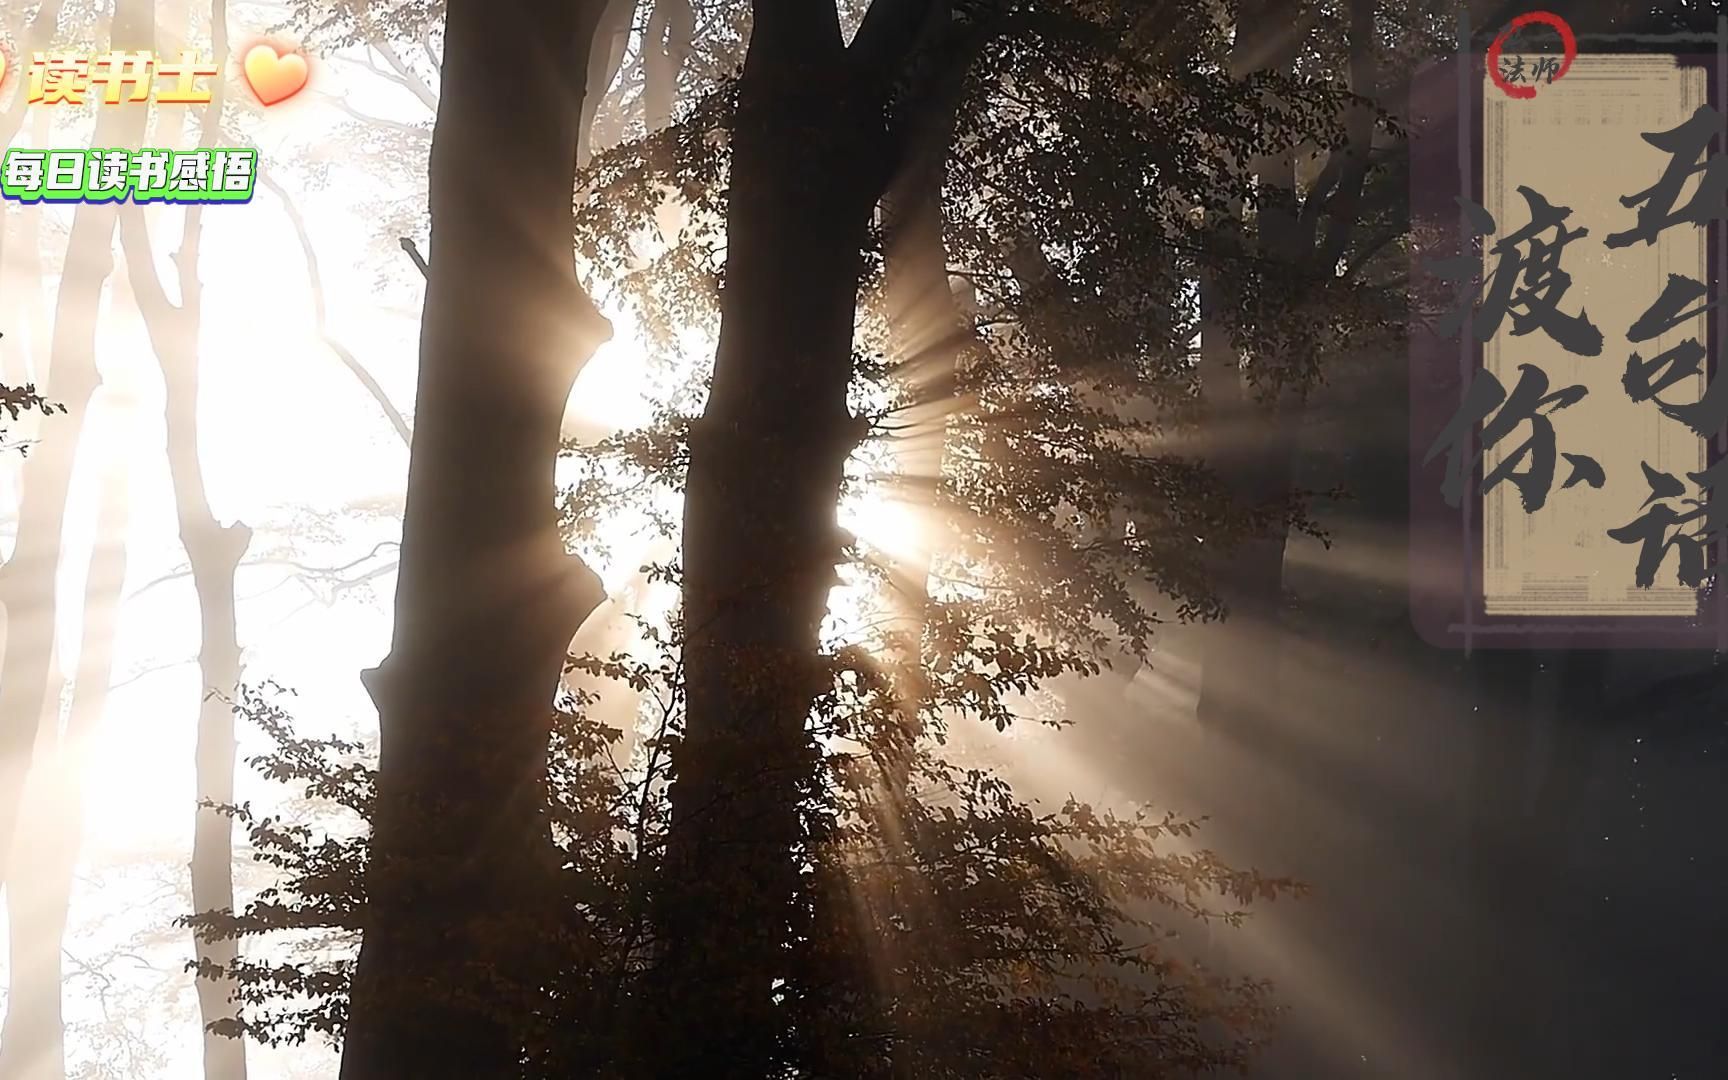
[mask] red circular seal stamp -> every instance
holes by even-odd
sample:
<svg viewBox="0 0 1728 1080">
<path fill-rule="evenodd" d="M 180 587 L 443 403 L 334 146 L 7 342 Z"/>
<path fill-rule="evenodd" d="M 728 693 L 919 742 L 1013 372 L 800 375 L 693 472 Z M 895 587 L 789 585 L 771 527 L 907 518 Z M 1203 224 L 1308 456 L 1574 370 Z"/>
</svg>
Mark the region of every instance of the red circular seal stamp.
<svg viewBox="0 0 1728 1080">
<path fill-rule="evenodd" d="M 1511 98 L 1528 99 L 1536 97 L 1535 85 L 1518 85 L 1507 79 L 1500 69 L 1500 59 L 1503 45 L 1510 36 L 1526 26 L 1541 25 L 1550 27 L 1560 35 L 1563 49 L 1563 58 L 1558 68 L 1549 80 L 1550 83 L 1564 76 L 1577 56 L 1577 43 L 1575 35 L 1564 19 L 1550 12 L 1537 11 L 1523 14 L 1513 19 L 1494 41 L 1487 51 L 1486 60 L 1489 76 L 1494 84 Z"/>
</svg>

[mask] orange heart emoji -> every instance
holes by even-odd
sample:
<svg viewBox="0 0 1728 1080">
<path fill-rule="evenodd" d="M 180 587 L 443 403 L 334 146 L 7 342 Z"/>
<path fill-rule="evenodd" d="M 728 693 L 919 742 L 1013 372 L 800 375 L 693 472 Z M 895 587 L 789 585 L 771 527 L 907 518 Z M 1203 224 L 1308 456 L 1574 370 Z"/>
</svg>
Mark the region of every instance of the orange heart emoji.
<svg viewBox="0 0 1728 1080">
<path fill-rule="evenodd" d="M 247 51 L 243 63 L 245 79 L 263 106 L 271 106 L 295 95 L 307 84 L 309 71 L 305 58 L 297 53 L 279 54 L 273 46 L 259 43 Z"/>
</svg>

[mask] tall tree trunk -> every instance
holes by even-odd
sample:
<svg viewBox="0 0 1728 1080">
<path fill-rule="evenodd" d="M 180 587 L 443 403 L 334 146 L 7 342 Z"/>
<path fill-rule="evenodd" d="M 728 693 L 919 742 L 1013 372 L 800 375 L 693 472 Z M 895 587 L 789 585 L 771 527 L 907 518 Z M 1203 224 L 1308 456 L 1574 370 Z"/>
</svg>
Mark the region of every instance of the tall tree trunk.
<svg viewBox="0 0 1728 1080">
<path fill-rule="evenodd" d="M 1247 721 L 1279 701 L 1284 564 L 1290 529 L 1279 525 L 1270 534 L 1249 540 L 1220 556 L 1216 582 L 1229 622 L 1206 633 L 1198 716 L 1210 725 Z M 1324 212 L 1298 199 L 1295 155 L 1290 151 L 1258 157 L 1252 165 L 1260 190 L 1258 254 L 1266 266 L 1266 282 L 1276 293 L 1315 292 L 1319 281 L 1333 276 L 1354 232 L 1375 128 L 1371 110 L 1352 105 L 1347 118 L 1348 141 L 1326 164 L 1337 177 L 1325 190 L 1309 193 L 1309 200 L 1326 199 Z M 1208 448 L 1242 501 L 1257 506 L 1287 506 L 1295 492 L 1295 466 L 1306 407 L 1306 386 L 1295 382 L 1250 394 L 1241 382 L 1243 372 L 1222 328 L 1216 279 L 1201 281 L 1203 309 L 1202 382 L 1216 421 L 1224 421 Z M 1245 3 L 1239 18 L 1232 66 L 1238 79 L 1260 70 L 1287 72 L 1301 49 L 1306 31 L 1274 20 L 1270 7 Z M 1352 92 L 1368 97 L 1376 93 L 1374 0 L 1350 0 L 1349 77 Z M 1262 368 L 1303 358 L 1255 356 L 1250 363 Z M 1273 303 L 1268 318 L 1285 317 Z M 1252 681 L 1240 677 L 1244 670 L 1256 671 Z M 1316 237 L 1322 216 L 1327 228 Z"/>
<path fill-rule="evenodd" d="M 380 714 L 380 757 L 363 941 L 351 993 L 342 1080 L 413 1077 L 483 1080 L 517 1075 L 521 1046 L 512 1027 L 531 1006 L 551 894 L 552 851 L 544 811 L 548 723 L 567 645 L 604 594 L 596 574 L 565 553 L 556 525 L 553 476 L 562 415 L 576 374 L 611 331 L 575 278 L 572 251 L 572 197 L 586 64 L 602 5 L 594 0 L 451 0 L 430 171 L 431 242 L 392 647 L 386 659 L 363 677 Z M 489 91 L 498 70 L 519 72 L 519 93 L 503 97 Z"/>
<path fill-rule="evenodd" d="M 195 754 L 196 809 L 191 872 L 192 903 L 196 912 L 233 908 L 232 821 L 211 806 L 234 802 L 235 727 L 232 701 L 239 680 L 240 650 L 237 639 L 234 577 L 252 535 L 245 523 L 220 524 L 211 511 L 202 469 L 198 417 L 202 286 L 198 275 L 203 208 L 194 203 L 185 208 L 180 246 L 173 259 L 177 269 L 178 302 L 170 301 L 157 273 L 142 206 L 128 205 L 121 209 L 121 238 L 129 275 L 165 384 L 167 454 L 180 538 L 190 565 L 200 614 L 200 697 Z M 239 953 L 236 941 L 194 939 L 200 971 L 196 984 L 204 1028 L 204 1080 L 244 1080 L 247 1072 L 244 1041 L 220 1030 L 235 1023 L 234 982 L 222 974 Z M 207 149 L 218 144 L 224 84 L 217 81 L 201 118 L 197 146 Z M 227 52 L 226 0 L 214 0 L 212 7 L 212 52 L 219 57 Z"/>
<path fill-rule="evenodd" d="M 1269 535 L 1250 539 L 1223 553 L 1214 565 L 1214 584 L 1225 607 L 1226 624 L 1208 629 L 1197 712 L 1200 721 L 1212 725 L 1241 721 L 1276 698 L 1278 646 L 1275 628 L 1282 608 L 1282 565 L 1288 534 L 1281 526 Z M 1258 404 L 1241 381 L 1245 373 L 1227 333 L 1218 333 L 1216 347 L 1204 341 L 1202 345 L 1203 393 L 1226 426 L 1213 432 L 1207 449 L 1239 501 L 1254 507 L 1288 495 L 1295 426 L 1281 394 Z M 1260 71 L 1282 72 L 1293 60 L 1305 36 L 1286 24 L 1270 20 L 1264 2 L 1243 2 L 1238 13 L 1231 75 L 1239 80 Z M 1250 164 L 1260 186 L 1259 231 L 1254 251 L 1271 266 L 1287 258 L 1294 213 L 1283 201 L 1294 198 L 1294 157 L 1287 153 L 1259 157 Z M 1221 284 L 1216 277 L 1202 281 L 1204 330 L 1217 332 L 1225 305 L 1205 291 Z M 1226 240 L 1238 233 L 1237 223 L 1220 223 Z M 1253 664 L 1254 680 L 1241 678 L 1245 664 Z"/>
<path fill-rule="evenodd" d="M 588 48 L 588 63 L 586 69 L 586 89 L 582 99 L 576 158 L 579 167 L 585 167 L 592 158 L 595 120 L 607 92 L 617 77 L 629 44 L 633 18 L 638 6 L 638 0 L 604 0 L 604 7 Z"/>
<path fill-rule="evenodd" d="M 671 125 L 678 90 L 678 78 L 692 50 L 695 28 L 695 17 L 690 0 L 652 0 L 653 7 L 647 24 L 643 46 L 643 93 L 645 128 L 650 134 Z"/>
<path fill-rule="evenodd" d="M 776 981 L 794 977 L 808 928 L 796 903 L 801 845 L 810 842 L 800 810 L 817 778 L 818 749 L 807 726 L 813 699 L 831 686 L 832 673 L 820 653 L 820 628 L 848 539 L 836 519 L 844 462 L 868 430 L 847 408 L 857 296 L 871 216 L 924 125 L 947 67 L 986 31 L 941 0 L 877 0 L 847 45 L 834 6 L 790 0 L 758 0 L 737 97 L 732 146 L 721 332 L 706 410 L 691 432 L 683 521 L 685 732 L 674 752 L 670 828 L 653 910 L 659 952 L 647 978 L 642 1020 L 649 1035 L 637 1075 L 757 1078 L 784 1073 L 811 1032 L 795 1030 L 776 997 Z"/>
<path fill-rule="evenodd" d="M 49 306 L 43 286 L 40 209 L 25 209 L 15 215 L 0 215 L 0 280 L 0 325 L 8 328 L 0 343 L 0 384 L 16 388 L 28 385 L 45 386 L 49 371 L 50 339 L 47 314 Z M 15 512 L 27 455 L 15 452 L 0 453 L 0 493 L 11 493 L 14 500 L 7 512 Z M 8 416 L 6 443 L 28 445 L 36 440 L 44 416 L 32 409 L 15 420 Z M 47 110 L 38 110 L 33 120 L 35 145 L 47 145 L 49 129 Z M 4 605 L 0 603 L 0 631 L 4 626 Z"/>
<path fill-rule="evenodd" d="M 8 988 L 4 1026 L 0 1030 L 0 1079 L 60 1080 L 64 1075 L 61 952 L 70 886 L 71 865 L 58 873 L 63 854 L 75 845 L 76 828 L 68 825 L 59 781 L 78 766 L 65 760 L 68 747 L 55 739 L 63 680 L 51 670 L 36 734 L 46 737 L 47 751 L 28 773 L 20 798 L 17 837 L 23 841 L 7 884 Z M 51 340 L 47 332 L 41 288 L 40 211 L 29 207 L 17 215 L 16 231 L 4 252 L 13 265 L 0 263 L 0 289 L 5 291 L 6 311 L 29 327 L 29 335 L 9 335 L 5 343 L 6 363 L 0 381 L 14 386 L 47 381 Z M 19 93 L 0 123 L 0 132 L 17 130 L 24 118 L 24 95 Z M 42 419 L 31 412 L 9 434 L 20 441 L 34 440 Z M 26 35 L 44 41 L 42 12 L 51 27 L 58 4 L 41 8 Z M 86 649 L 90 639 L 99 548 L 86 597 Z M 27 457 L 5 454 L 8 484 L 22 478 Z M 34 118 L 38 145 L 42 145 L 48 114 L 39 109 Z M 81 702 L 92 696 L 81 691 L 75 697 L 68 735 L 80 716 Z M 104 523 L 98 521 L 98 544 L 102 544 Z M 44 749 L 38 744 L 32 759 Z"/>
<path fill-rule="evenodd" d="M 1202 671 L 1198 718 L 1209 724 L 1251 722 L 1253 716 L 1278 702 L 1280 646 L 1278 629 L 1283 608 L 1283 566 L 1290 530 L 1280 524 L 1264 535 L 1252 537 L 1229 549 L 1215 564 L 1215 585 L 1226 609 L 1226 624 L 1212 628 Z M 1298 454 L 1303 411 L 1300 392 L 1288 389 L 1267 389 L 1263 398 L 1247 388 L 1229 386 L 1236 349 L 1221 345 L 1229 351 L 1202 356 L 1210 365 L 1203 375 L 1218 375 L 1215 400 L 1234 421 L 1219 434 L 1230 439 L 1252 440 L 1246 446 L 1223 448 L 1218 463 L 1238 499 L 1248 507 L 1273 507 L 1287 504 L 1294 491 L 1294 457 Z M 1259 254 L 1279 270 L 1290 265 L 1290 234 L 1295 228 L 1295 166 L 1293 154 L 1287 152 L 1264 159 L 1255 169 L 1261 189 Z M 1249 669 L 1256 673 L 1253 679 L 1242 678 Z M 1275 358 L 1258 356 L 1257 364 Z"/>
<path fill-rule="evenodd" d="M 54 316 L 51 371 L 43 394 L 67 410 L 41 423 L 41 444 L 33 449 L 24 468 L 24 497 L 13 556 L 0 570 L 0 600 L 7 612 L 5 655 L 0 661 L 0 882 L 7 876 L 23 789 L 44 710 L 59 699 L 46 693 L 53 676 L 55 630 L 58 610 L 57 571 L 68 488 L 89 404 L 100 382 L 95 353 L 96 326 L 102 294 L 112 270 L 117 204 L 80 204 L 74 214 Z M 150 0 L 117 0 L 111 37 L 114 50 L 150 49 L 152 36 Z M 92 146 L 136 148 L 142 136 L 146 109 L 116 108 L 99 112 Z"/>
<path fill-rule="evenodd" d="M 71 704 L 65 729 L 32 768 L 30 797 L 21 819 L 20 864 L 11 879 L 7 908 L 10 949 L 8 1007 L 0 1040 L 0 1077 L 9 1080 L 64 1080 L 65 1068 L 61 956 L 75 870 L 83 834 L 85 771 L 92 741 L 105 709 L 111 674 L 116 620 L 125 573 L 129 474 L 122 455 L 109 464 L 102 489 L 85 592 L 82 631 Z"/>
<path fill-rule="evenodd" d="M 51 369 L 50 359 L 52 343 L 48 304 L 44 285 L 45 273 L 41 230 L 42 210 L 20 212 L 15 244 L 17 292 L 13 299 L 23 310 L 22 321 L 8 325 L 27 329 L 29 345 L 29 380 L 41 385 L 46 383 Z M 32 120 L 36 145 L 47 145 L 51 137 L 51 124 L 47 110 L 39 110 Z M 33 434 L 40 425 L 34 420 L 28 430 Z"/>
<path fill-rule="evenodd" d="M 42 256 L 41 210 L 23 210 L 15 215 L 15 228 L 0 228 L 0 324 L 8 328 L 0 346 L 0 382 L 15 387 L 27 384 L 44 385 L 48 379 L 51 342 Z M 32 410 L 9 424 L 8 440 L 23 441 L 34 440 L 40 425 L 40 415 Z M 38 109 L 32 119 L 34 145 L 47 145 L 51 136 L 50 112 Z M 23 455 L 7 455 L 6 468 L 18 474 L 22 471 Z"/>
<path fill-rule="evenodd" d="M 846 408 L 861 254 L 878 190 L 871 190 L 853 126 L 840 111 L 844 58 L 832 7 L 759 3 L 739 94 L 732 163 L 721 330 L 708 404 L 692 433 L 683 525 L 686 731 L 674 758 L 672 821 L 654 913 L 661 947 L 647 987 L 651 1054 L 639 1075 L 759 1078 L 777 1073 L 787 1026 L 773 996 L 775 979 L 789 975 L 785 949 L 799 934 L 792 904 L 799 872 L 792 853 L 803 836 L 798 805 L 814 775 L 816 749 L 805 725 L 813 697 L 828 685 L 818 654 L 819 630 L 845 545 L 836 518 L 843 463 L 864 432 Z"/>
</svg>

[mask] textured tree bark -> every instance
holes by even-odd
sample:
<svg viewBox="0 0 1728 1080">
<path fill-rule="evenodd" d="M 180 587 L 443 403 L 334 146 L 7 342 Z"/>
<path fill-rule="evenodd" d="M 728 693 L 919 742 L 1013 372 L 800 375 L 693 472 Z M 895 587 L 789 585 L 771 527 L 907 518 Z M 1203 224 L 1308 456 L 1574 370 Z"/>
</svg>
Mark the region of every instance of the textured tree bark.
<svg viewBox="0 0 1728 1080">
<path fill-rule="evenodd" d="M 446 48 L 430 165 L 431 245 L 392 648 L 383 662 L 363 677 L 379 711 L 381 747 L 363 942 L 353 983 L 341 1074 L 344 1080 L 416 1077 L 470 1080 L 517 1075 L 521 1047 L 512 1026 L 531 1000 L 544 950 L 533 933 L 550 916 L 552 853 L 543 811 L 548 725 L 566 646 L 604 594 L 594 572 L 565 554 L 556 523 L 553 478 L 562 414 L 576 374 L 611 330 L 574 277 L 571 235 L 573 179 L 588 57 L 602 4 L 594 0 L 452 0 L 447 9 Z M 518 72 L 517 94 L 493 93 L 496 73 Z"/>
<path fill-rule="evenodd" d="M 773 1076 L 787 1025 L 773 997 L 773 980 L 789 973 L 784 951 L 795 933 L 796 847 L 802 836 L 798 804 L 814 774 L 816 748 L 805 727 L 812 699 L 826 684 L 819 658 L 819 630 L 844 544 L 836 519 L 843 463 L 863 432 L 847 410 L 856 299 L 870 214 L 879 192 L 869 189 L 852 124 L 841 123 L 841 42 L 818 14 L 760 8 L 741 86 L 735 130 L 722 324 L 708 405 L 692 434 L 684 519 L 686 737 L 674 756 L 673 821 L 654 913 L 661 949 L 647 987 L 651 1055 L 640 1076 Z"/>
<path fill-rule="evenodd" d="M 39 211 L 10 215 L 6 228 L 0 228 L 0 325 L 8 328 L 0 339 L 0 383 L 10 387 L 45 386 L 50 372 L 50 304 L 44 284 Z M 9 520 L 15 521 L 22 493 L 22 479 L 28 456 L 14 448 L 0 454 L 0 498 L 10 497 L 7 508 Z M 45 417 L 34 409 L 15 419 L 7 418 L 5 443 L 26 446 L 35 442 Z M 49 138 L 48 111 L 39 110 L 33 120 L 35 145 L 45 145 Z M 0 599 L 0 656 L 4 647 L 5 606 Z"/>
<path fill-rule="evenodd" d="M 29 379 L 41 384 L 46 382 L 50 372 L 51 334 L 50 306 L 47 300 L 43 259 L 41 220 L 40 214 L 18 214 L 18 230 L 13 242 L 17 243 L 16 280 L 19 285 L 10 300 L 22 310 L 21 318 L 7 325 L 24 329 L 28 332 L 29 352 Z M 47 110 L 40 110 L 32 120 L 37 145 L 45 145 L 51 137 L 51 123 Z M 34 421 L 26 430 L 33 437 L 40 424 Z"/>
</svg>

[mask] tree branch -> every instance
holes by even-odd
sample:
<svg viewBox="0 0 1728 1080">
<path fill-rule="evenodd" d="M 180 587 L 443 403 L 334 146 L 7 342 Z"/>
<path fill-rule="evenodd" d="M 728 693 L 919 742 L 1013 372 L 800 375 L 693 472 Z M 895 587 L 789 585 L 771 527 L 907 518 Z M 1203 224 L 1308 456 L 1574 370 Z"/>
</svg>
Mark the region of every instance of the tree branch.
<svg viewBox="0 0 1728 1080">
<path fill-rule="evenodd" d="M 414 241 L 407 237 L 403 237 L 398 239 L 400 247 L 409 255 L 424 278 L 429 277 L 429 266 L 418 250 Z"/>
<path fill-rule="evenodd" d="M 313 302 L 315 326 L 318 334 L 373 398 L 396 431 L 405 446 L 411 443 L 411 430 L 408 423 L 379 383 L 351 352 L 330 334 L 327 327 L 327 312 L 318 261 L 303 218 L 294 202 L 271 174 L 259 169 L 259 182 L 278 198 L 291 222 L 302 251 Z"/>
<path fill-rule="evenodd" d="M 1383 230 L 1368 240 L 1340 276 L 1341 280 L 1348 281 L 1352 280 L 1372 258 L 1388 245 L 1405 235 L 1407 230 L 1401 223 Z"/>
<path fill-rule="evenodd" d="M 341 111 L 355 120 L 368 124 L 380 126 L 410 134 L 430 142 L 431 132 L 427 127 L 364 113 L 352 107 L 345 98 L 331 98 L 332 102 Z"/>
<path fill-rule="evenodd" d="M 368 45 L 379 53 L 389 65 L 428 109 L 436 113 L 438 104 L 438 95 L 413 69 L 404 62 L 382 35 L 375 32 L 368 37 Z"/>
<path fill-rule="evenodd" d="M 419 42 L 423 54 L 427 59 L 434 71 L 441 74 L 442 68 L 442 60 L 437 54 L 431 42 L 431 30 L 429 26 L 422 34 Z"/>
<path fill-rule="evenodd" d="M 414 89 L 407 80 L 378 64 L 367 52 L 360 57 L 340 55 L 335 58 L 339 61 L 349 63 L 363 68 L 373 75 L 391 84 L 396 85 L 413 93 Z"/>
<path fill-rule="evenodd" d="M 398 541 L 380 541 L 366 554 L 339 566 L 327 567 L 312 566 L 285 558 L 260 558 L 241 561 L 237 568 L 287 567 L 298 572 L 297 576 L 317 576 L 333 578 L 375 558 L 387 549 L 400 549 Z M 129 603 L 155 588 L 173 581 L 191 577 L 193 572 L 188 566 L 156 577 L 140 586 L 125 598 L 123 602 Z M 393 569 L 397 564 L 394 560 L 386 565 Z M 362 579 L 376 575 L 369 571 Z"/>
</svg>

